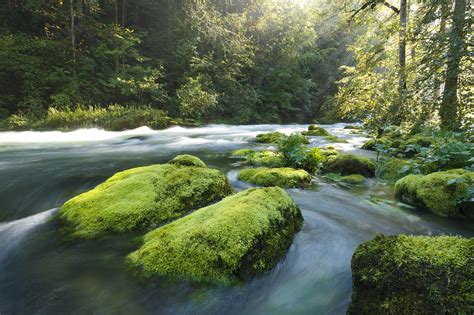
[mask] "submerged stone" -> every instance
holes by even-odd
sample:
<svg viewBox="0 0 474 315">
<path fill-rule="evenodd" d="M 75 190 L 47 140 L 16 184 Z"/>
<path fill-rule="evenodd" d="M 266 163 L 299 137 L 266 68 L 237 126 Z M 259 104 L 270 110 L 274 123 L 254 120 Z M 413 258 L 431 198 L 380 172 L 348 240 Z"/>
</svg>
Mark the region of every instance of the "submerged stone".
<svg viewBox="0 0 474 315">
<path fill-rule="evenodd" d="M 277 186 L 286 188 L 297 187 L 303 187 L 309 185 L 312 179 L 311 175 L 306 170 L 299 170 L 291 168 L 248 168 L 240 171 L 238 175 L 238 179 L 254 184 L 262 186 Z"/>
<path fill-rule="evenodd" d="M 269 132 L 271 133 L 266 133 L 258 134 L 256 137 L 256 142 L 265 143 L 278 143 L 284 136 L 284 134 L 279 132 Z"/>
<path fill-rule="evenodd" d="M 367 179 L 363 176 L 358 174 L 351 174 L 353 175 L 344 176 L 340 178 L 342 182 L 344 182 L 350 184 L 361 184 L 365 182 L 366 180 Z"/>
<path fill-rule="evenodd" d="M 207 166 L 202 160 L 195 156 L 186 154 L 182 154 L 184 155 L 179 155 L 174 158 L 167 163 L 172 164 L 187 166 L 203 167 L 207 167 Z"/>
<path fill-rule="evenodd" d="M 368 158 L 358 156 L 350 154 L 347 155 L 339 154 L 335 155 L 329 156 L 324 164 L 323 169 L 324 172 L 334 173 L 338 173 L 342 175 L 360 174 L 366 177 L 374 177 L 376 167 L 374 161 Z"/>
<path fill-rule="evenodd" d="M 87 238 L 94 237 L 107 232 L 124 232 L 155 227 L 165 222 L 182 216 L 191 211 L 222 199 L 232 193 L 232 189 L 225 175 L 218 170 L 203 167 L 185 166 L 178 164 L 162 164 L 130 169 L 117 173 L 95 188 L 71 199 L 62 206 L 58 213 L 59 218 L 67 223 L 72 228 L 74 236 Z"/>
<path fill-rule="evenodd" d="M 444 216 L 466 217 L 474 220 L 474 204 L 473 200 L 474 180 L 474 173 L 466 170 L 458 169 L 440 172 L 436 172 L 428 175 L 409 175 L 397 181 L 395 187 L 397 197 L 408 203 L 428 209 L 437 215 Z"/>
<path fill-rule="evenodd" d="M 378 236 L 374 239 L 358 246 L 352 258 L 352 267 L 353 287 L 352 300 L 347 313 L 352 314 L 471 314 L 473 304 L 474 254 L 474 239 L 470 239 L 452 236 L 414 236 L 400 235 L 387 237 Z"/>
<path fill-rule="evenodd" d="M 163 275 L 182 279 L 198 281 L 228 283 L 248 278 L 272 268 L 285 253 L 291 244 L 295 233 L 300 230 L 303 220 L 300 210 L 290 196 L 280 187 L 249 189 L 224 199 L 218 203 L 198 210 L 187 216 L 148 233 L 144 238 L 144 243 L 142 247 L 128 256 L 128 262 L 143 276 Z"/>
</svg>

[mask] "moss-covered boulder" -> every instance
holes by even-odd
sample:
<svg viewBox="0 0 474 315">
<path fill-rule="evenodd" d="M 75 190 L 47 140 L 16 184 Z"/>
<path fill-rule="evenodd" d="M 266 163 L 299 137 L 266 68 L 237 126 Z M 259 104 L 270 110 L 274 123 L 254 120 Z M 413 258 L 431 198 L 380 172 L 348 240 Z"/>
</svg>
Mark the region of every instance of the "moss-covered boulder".
<svg viewBox="0 0 474 315">
<path fill-rule="evenodd" d="M 232 189 L 225 175 L 218 170 L 203 167 L 185 166 L 177 164 L 162 164 L 130 169 L 116 174 L 95 188 L 69 200 L 60 208 L 58 215 L 61 220 L 67 222 L 75 236 L 89 238 L 108 232 L 124 232 L 155 227 L 165 222 L 180 217 L 193 210 L 220 200 L 232 193 Z"/>
<path fill-rule="evenodd" d="M 340 180 L 343 182 L 350 184 L 361 184 L 365 182 L 366 180 L 367 179 L 363 176 L 359 174 L 352 174 L 350 175 L 341 177 Z"/>
<path fill-rule="evenodd" d="M 202 160 L 195 156 L 186 154 L 182 154 L 184 155 L 179 155 L 174 158 L 168 162 L 170 164 L 199 167 L 207 167 L 207 166 Z"/>
<path fill-rule="evenodd" d="M 238 149 L 231 152 L 231 156 L 236 157 L 242 157 L 244 158 L 250 155 L 255 153 L 255 150 L 249 149 Z"/>
<path fill-rule="evenodd" d="M 393 158 L 391 159 L 383 160 L 378 163 L 377 175 L 379 178 L 391 181 L 395 181 L 407 175 L 412 174 L 416 171 L 415 166 L 415 161 L 411 160 Z"/>
<path fill-rule="evenodd" d="M 347 125 L 346 127 L 345 125 L 343 129 L 350 129 L 359 130 L 363 128 L 361 126 L 351 125 Z"/>
<path fill-rule="evenodd" d="M 300 210 L 288 194 L 280 187 L 249 189 L 228 197 L 216 204 L 200 209 L 189 215 L 153 231 L 145 235 L 143 246 L 128 256 L 129 263 L 144 276 L 164 275 L 176 278 L 199 281 L 227 283 L 249 278 L 266 270 L 273 268 L 279 259 L 284 255 L 291 244 L 295 234 L 302 226 L 302 216 Z"/>
<path fill-rule="evenodd" d="M 474 183 L 474 172 L 458 169 L 441 172 L 438 172 L 427 175 L 409 175 L 397 181 L 395 187 L 397 197 L 408 203 L 428 209 L 434 213 L 441 216 L 467 217 L 474 220 L 474 203 L 472 199 Z"/>
<path fill-rule="evenodd" d="M 392 143 L 392 142 L 389 138 L 383 137 L 376 139 L 371 139 L 364 143 L 361 148 L 367 150 L 375 151 L 377 148 L 377 146 L 381 146 L 387 148 L 391 147 Z"/>
<path fill-rule="evenodd" d="M 334 173 L 338 173 L 342 175 L 360 174 L 366 177 L 374 177 L 375 175 L 376 165 L 372 159 L 350 154 L 347 155 L 339 154 L 328 157 L 323 167 L 323 172 Z"/>
<path fill-rule="evenodd" d="M 299 170 L 291 168 L 248 168 L 240 171 L 237 179 L 261 186 L 277 186 L 286 188 L 297 187 L 303 187 L 309 185 L 312 179 L 311 175 L 306 170 Z"/>
<path fill-rule="evenodd" d="M 256 142 L 263 143 L 277 143 L 285 136 L 283 133 L 277 132 L 269 132 L 271 133 L 266 133 L 258 134 L 256 137 Z"/>
<path fill-rule="evenodd" d="M 323 128 L 319 126 L 315 125 L 311 125 L 308 127 L 308 131 L 303 131 L 302 134 L 306 136 L 330 136 L 330 133 Z"/>
<path fill-rule="evenodd" d="M 358 246 L 352 258 L 352 271 L 353 283 L 352 300 L 347 313 L 354 314 L 472 314 L 474 302 L 474 255 L 474 239 L 469 239 L 451 236 L 440 236 L 436 237 L 399 235 L 387 237 L 379 236 L 372 240 Z"/>
<path fill-rule="evenodd" d="M 282 167 L 286 166 L 286 161 L 284 157 L 281 153 L 273 151 L 261 151 L 253 153 L 247 156 L 245 163 L 247 165 L 253 166 L 274 167 Z"/>
</svg>

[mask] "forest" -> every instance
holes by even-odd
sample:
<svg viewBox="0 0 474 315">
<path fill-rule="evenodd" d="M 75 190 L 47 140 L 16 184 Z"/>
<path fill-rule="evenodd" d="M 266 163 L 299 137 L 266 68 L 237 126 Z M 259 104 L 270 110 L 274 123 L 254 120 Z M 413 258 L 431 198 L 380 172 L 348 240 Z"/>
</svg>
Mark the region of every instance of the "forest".
<svg viewBox="0 0 474 315">
<path fill-rule="evenodd" d="M 169 1 L 161 0 L 82 0 L 54 1 L 9 0 L 0 4 L 0 114 L 5 129 L 76 127 L 96 122 L 106 128 L 125 129 L 135 123 L 111 124 L 106 117 L 129 116 L 131 120 L 149 119 L 158 127 L 173 123 L 220 122 L 244 124 L 255 123 L 289 123 L 317 121 L 366 121 L 375 124 L 406 124 L 411 128 L 426 125 L 451 130 L 465 129 L 472 125 L 473 72 L 472 57 L 472 5 L 466 0 L 399 1 L 400 3 L 375 0 L 362 1 L 348 0 L 329 1 L 295 0 L 290 1 L 264 0 Z"/>
<path fill-rule="evenodd" d="M 0 2 L 0 314 L 274 314 L 369 315 L 373 314 L 468 315 L 474 312 L 474 55 L 473 2 L 466 0 L 5 0 Z"/>
</svg>

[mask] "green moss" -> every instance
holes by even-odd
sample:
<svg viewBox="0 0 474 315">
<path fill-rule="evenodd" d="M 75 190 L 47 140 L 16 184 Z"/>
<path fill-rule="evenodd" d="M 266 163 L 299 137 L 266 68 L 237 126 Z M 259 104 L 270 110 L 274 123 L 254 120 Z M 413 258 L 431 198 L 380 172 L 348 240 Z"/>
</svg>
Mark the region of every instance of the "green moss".
<svg viewBox="0 0 474 315">
<path fill-rule="evenodd" d="M 353 184 L 360 184 L 364 183 L 366 179 L 364 176 L 357 174 L 354 174 L 350 175 L 341 177 L 341 181 L 346 183 Z"/>
<path fill-rule="evenodd" d="M 207 166 L 202 160 L 195 156 L 186 154 L 182 154 L 184 155 L 179 155 L 174 158 L 167 163 L 171 164 L 187 166 L 203 167 L 207 167 Z"/>
<path fill-rule="evenodd" d="M 472 200 L 465 200 L 474 185 L 474 173 L 469 171 L 458 169 L 460 170 L 453 170 L 433 173 L 425 176 L 419 175 L 409 175 L 397 181 L 395 187 L 397 196 L 405 202 L 429 209 L 435 214 L 443 216 L 462 216 L 474 219 L 474 208 Z"/>
<path fill-rule="evenodd" d="M 248 149 L 238 149 L 231 152 L 231 156 L 238 157 L 246 157 L 256 152 L 254 151 L 256 150 Z"/>
<path fill-rule="evenodd" d="M 389 139 L 385 137 L 380 137 L 382 138 L 375 139 L 371 139 L 364 143 L 362 147 L 361 146 L 362 149 L 375 151 L 377 145 L 381 145 L 387 148 L 391 147 L 392 141 Z"/>
<path fill-rule="evenodd" d="M 258 134 L 256 137 L 256 142 L 265 143 L 278 143 L 284 135 L 283 133 L 277 132 L 269 132 L 271 133 L 266 133 Z"/>
<path fill-rule="evenodd" d="M 248 168 L 240 171 L 238 175 L 238 179 L 262 186 L 277 186 L 286 188 L 295 187 L 302 187 L 306 186 L 311 183 L 312 178 L 309 173 L 304 170 L 299 170 L 291 168 Z"/>
<path fill-rule="evenodd" d="M 190 211 L 217 201 L 233 192 L 225 175 L 218 170 L 201 167 L 195 167 L 167 164 L 162 164 L 130 169 L 116 174 L 95 188 L 69 200 L 61 207 L 58 214 L 59 218 L 69 223 L 73 230 L 73 235 L 80 237 L 94 237 L 106 232 L 123 232 L 140 229 L 155 227 L 169 220 L 178 218 Z"/>
<path fill-rule="evenodd" d="M 356 129 L 358 130 L 363 128 L 360 126 L 351 125 L 347 125 L 346 127 L 345 125 L 343 129 Z"/>
<path fill-rule="evenodd" d="M 350 154 L 346 155 L 339 154 L 328 157 L 323 167 L 323 172 L 338 173 L 344 175 L 358 174 L 362 175 L 366 177 L 373 177 L 375 174 L 375 169 L 376 169 L 374 161 L 370 159 Z"/>
<path fill-rule="evenodd" d="M 258 152 L 253 153 L 255 154 L 250 154 L 247 158 L 245 164 L 248 165 L 253 166 L 276 167 L 282 167 L 286 166 L 286 160 L 282 154 L 274 151 L 262 151 Z"/>
<path fill-rule="evenodd" d="M 153 231 L 147 234 L 142 247 L 128 256 L 128 261 L 144 276 L 162 275 L 191 280 L 230 283 L 237 280 L 249 278 L 273 267 L 291 245 L 294 234 L 301 228 L 302 218 L 300 210 L 288 194 L 280 187 L 249 189 L 229 197 L 216 204 L 200 209 L 189 215 Z"/>
<path fill-rule="evenodd" d="M 308 127 L 308 131 L 303 131 L 302 134 L 306 136 L 330 136 L 330 133 L 323 128 L 316 125 L 311 125 Z"/>
<path fill-rule="evenodd" d="M 472 308 L 474 301 L 474 259 L 472 254 L 474 250 L 474 239 L 470 239 L 451 236 L 440 236 L 436 237 L 399 235 L 387 237 L 379 236 L 372 240 L 358 246 L 352 258 L 352 269 L 353 285 L 352 302 L 349 307 L 347 314 L 472 314 Z"/>
<path fill-rule="evenodd" d="M 329 135 L 331 136 L 327 136 L 326 135 L 325 140 L 329 141 L 333 143 L 348 143 L 348 141 L 337 137 L 333 135 Z"/>
<path fill-rule="evenodd" d="M 378 177 L 387 180 L 394 181 L 414 172 L 415 171 L 414 166 L 414 161 L 410 160 L 398 159 L 395 158 L 382 161 L 378 164 L 378 174 L 377 172 Z"/>
</svg>

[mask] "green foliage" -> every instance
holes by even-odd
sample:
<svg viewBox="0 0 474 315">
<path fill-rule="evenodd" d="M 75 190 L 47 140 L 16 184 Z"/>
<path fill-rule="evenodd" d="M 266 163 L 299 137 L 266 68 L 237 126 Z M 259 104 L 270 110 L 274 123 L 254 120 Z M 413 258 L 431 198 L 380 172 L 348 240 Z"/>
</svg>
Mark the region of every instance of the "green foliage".
<svg viewBox="0 0 474 315">
<path fill-rule="evenodd" d="M 277 132 L 269 132 L 271 133 L 266 133 L 258 134 L 256 137 L 256 142 L 263 143 L 279 143 L 281 139 L 285 136 L 283 133 Z"/>
<path fill-rule="evenodd" d="M 474 240 L 455 236 L 412 236 L 402 235 L 385 237 L 380 235 L 371 240 L 358 246 L 352 258 L 353 294 L 347 314 L 471 314 L 473 298 L 473 285 L 472 280 L 474 276 L 473 262 Z"/>
<path fill-rule="evenodd" d="M 339 154 L 328 157 L 325 162 L 322 171 L 329 173 L 337 173 L 343 175 L 359 174 L 368 177 L 374 177 L 376 168 L 374 161 L 368 158 L 358 156 L 350 154 Z"/>
<path fill-rule="evenodd" d="M 378 163 L 377 176 L 380 178 L 391 181 L 395 181 L 409 174 L 414 174 L 419 173 L 418 166 L 414 160 L 399 159 L 395 158 L 391 158 L 389 159 L 383 160 Z"/>
<path fill-rule="evenodd" d="M 254 166 L 275 167 L 282 167 L 286 166 L 286 161 L 283 155 L 278 152 L 270 151 L 259 151 L 248 155 L 245 162 L 246 165 Z"/>
<path fill-rule="evenodd" d="M 199 167 L 207 167 L 207 166 L 202 160 L 195 156 L 187 154 L 182 154 L 184 155 L 178 155 L 168 162 L 170 164 Z"/>
<path fill-rule="evenodd" d="M 458 169 L 441 172 L 437 172 L 427 175 L 409 175 L 397 181 L 395 186 L 397 197 L 408 203 L 416 205 L 427 209 L 438 215 L 443 216 L 465 217 L 470 219 L 474 219 L 474 204 L 470 196 L 474 182 L 474 172 Z"/>
<path fill-rule="evenodd" d="M 232 193 L 232 189 L 225 175 L 220 171 L 203 167 L 196 167 L 168 164 L 162 164 L 130 169 L 117 173 L 95 188 L 67 201 L 59 210 L 58 217 L 72 229 L 72 235 L 84 238 L 92 238 L 108 232 L 126 232 L 141 229 L 155 228 L 165 222 L 178 218 L 193 210 L 217 201 Z"/>
<path fill-rule="evenodd" d="M 33 129 L 46 130 L 51 129 L 70 130 L 80 128 L 89 128 L 94 127 L 103 128 L 107 130 L 115 130 L 119 131 L 127 129 L 133 129 L 144 125 L 154 129 L 162 129 L 168 127 L 172 121 L 168 116 L 166 112 L 148 107 L 124 107 L 116 105 L 112 105 L 105 108 L 97 107 L 85 107 L 79 106 L 73 109 L 68 108 L 61 110 L 49 108 L 45 116 L 27 115 L 14 115 L 0 122 L 0 129 L 9 130 L 29 130 Z"/>
<path fill-rule="evenodd" d="M 262 186 L 277 186 L 285 188 L 300 187 L 304 187 L 310 184 L 312 179 L 309 173 L 304 170 L 298 170 L 290 168 L 249 168 L 241 170 L 238 174 L 238 179 Z"/>
<path fill-rule="evenodd" d="M 255 153 L 255 150 L 249 149 L 238 149 L 231 152 L 231 156 L 236 157 L 241 157 L 245 158 Z"/>
<path fill-rule="evenodd" d="M 301 227 L 303 219 L 300 210 L 288 194 L 280 187 L 249 189 L 229 197 L 216 204 L 198 210 L 187 216 L 148 233 L 144 238 L 144 243 L 142 247 L 128 256 L 128 262 L 143 276 L 163 275 L 183 279 L 211 282 L 228 283 L 249 278 L 273 267 L 291 245 L 294 235 Z"/>
<path fill-rule="evenodd" d="M 187 79 L 186 83 L 181 86 L 177 91 L 177 97 L 179 104 L 180 111 L 184 117 L 193 118 L 198 119 L 206 112 L 213 108 L 217 105 L 217 94 L 211 91 L 206 90 L 202 83 L 202 77 L 200 76 L 196 78 L 191 77 Z"/>
</svg>

